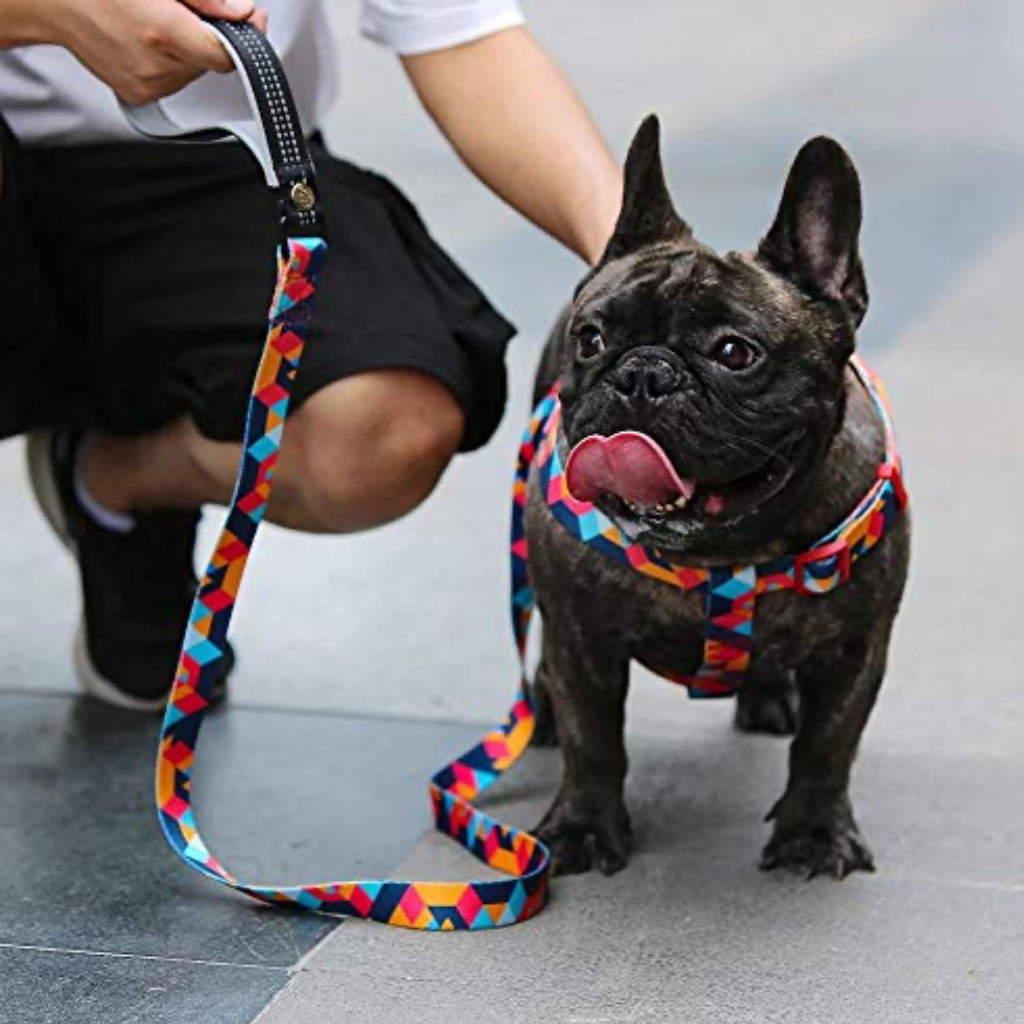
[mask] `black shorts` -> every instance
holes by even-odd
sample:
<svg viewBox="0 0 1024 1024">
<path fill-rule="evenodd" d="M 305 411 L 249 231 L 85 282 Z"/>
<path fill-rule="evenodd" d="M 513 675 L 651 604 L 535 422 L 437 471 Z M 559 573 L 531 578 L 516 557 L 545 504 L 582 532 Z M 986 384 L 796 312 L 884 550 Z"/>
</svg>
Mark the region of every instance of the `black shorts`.
<svg viewBox="0 0 1024 1024">
<path fill-rule="evenodd" d="M 35 427 L 63 424 L 94 426 L 119 435 L 141 435 L 187 413 L 212 440 L 237 440 L 243 431 L 248 392 L 261 351 L 275 277 L 276 205 L 254 161 L 238 143 L 198 146 L 146 142 L 46 149 L 20 148 L 0 119 L 5 179 L 0 222 L 0 439 Z M 293 408 L 324 385 L 353 374 L 380 368 L 410 368 L 426 372 L 451 389 L 467 415 L 463 451 L 479 447 L 492 435 L 503 413 L 506 395 L 505 349 L 515 331 L 432 239 L 411 203 L 386 179 L 332 157 L 316 139 L 312 146 L 331 245 L 316 299 L 314 324 L 296 385 Z"/>
</svg>

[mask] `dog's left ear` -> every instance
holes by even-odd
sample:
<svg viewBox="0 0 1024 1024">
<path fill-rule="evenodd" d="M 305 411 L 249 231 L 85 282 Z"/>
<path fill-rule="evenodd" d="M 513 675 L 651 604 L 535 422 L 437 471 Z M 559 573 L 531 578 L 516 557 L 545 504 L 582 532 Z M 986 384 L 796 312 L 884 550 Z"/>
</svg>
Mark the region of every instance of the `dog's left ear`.
<svg viewBox="0 0 1024 1024">
<path fill-rule="evenodd" d="M 602 263 L 618 258 L 648 245 L 691 235 L 691 229 L 676 212 L 665 181 L 660 152 L 660 125 L 656 115 L 649 115 L 641 124 L 631 144 L 626 163 L 623 205 L 613 234 L 601 259 Z"/>
<path fill-rule="evenodd" d="M 867 310 L 868 296 L 865 276 L 859 253 L 859 238 L 862 216 L 860 182 L 854 165 L 842 146 L 828 137 L 818 137 L 806 143 L 799 152 L 790 171 L 774 224 L 759 246 L 758 255 L 778 273 L 788 278 L 808 295 L 843 304 L 856 326 L 860 324 Z"/>
</svg>

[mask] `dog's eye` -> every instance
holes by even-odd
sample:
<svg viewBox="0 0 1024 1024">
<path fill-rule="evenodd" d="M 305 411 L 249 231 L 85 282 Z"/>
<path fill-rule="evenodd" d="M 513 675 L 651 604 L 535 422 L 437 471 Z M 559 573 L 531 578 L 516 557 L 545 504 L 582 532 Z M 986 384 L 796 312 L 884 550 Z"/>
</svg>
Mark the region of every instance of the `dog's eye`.
<svg viewBox="0 0 1024 1024">
<path fill-rule="evenodd" d="M 712 354 L 713 359 L 721 365 L 732 371 L 737 372 L 750 368 L 758 359 L 759 353 L 752 345 L 741 338 L 734 336 L 729 336 L 718 342 Z"/>
<path fill-rule="evenodd" d="M 593 359 L 605 350 L 605 343 L 601 334 L 596 328 L 588 327 L 583 330 L 578 338 L 577 349 L 579 358 L 584 360 Z"/>
</svg>

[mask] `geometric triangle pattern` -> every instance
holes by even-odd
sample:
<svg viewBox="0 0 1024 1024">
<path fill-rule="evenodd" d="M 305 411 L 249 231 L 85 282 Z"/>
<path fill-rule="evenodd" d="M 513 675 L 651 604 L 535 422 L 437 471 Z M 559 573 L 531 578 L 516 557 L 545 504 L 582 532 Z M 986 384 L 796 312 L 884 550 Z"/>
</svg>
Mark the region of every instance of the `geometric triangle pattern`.
<svg viewBox="0 0 1024 1024">
<path fill-rule="evenodd" d="M 505 721 L 465 755 L 437 772 L 429 786 L 436 826 L 483 862 L 511 877 L 477 882 L 355 881 L 276 887 L 239 882 L 217 861 L 202 841 L 192 806 L 192 772 L 201 724 L 210 702 L 210 692 L 219 674 L 214 668 L 224 655 L 228 630 L 244 571 L 269 499 L 291 393 L 310 326 L 317 277 L 328 247 L 322 238 L 289 238 L 282 249 L 266 344 L 251 393 L 238 480 L 226 521 L 195 599 L 163 725 L 156 774 L 156 796 L 161 826 L 171 846 L 188 865 L 222 884 L 263 902 L 296 906 L 334 916 L 356 917 L 414 929 L 444 931 L 503 927 L 532 917 L 545 906 L 548 896 L 549 851 L 535 837 L 501 823 L 474 808 L 470 801 L 495 782 L 523 754 L 533 733 L 534 720 L 525 685 Z"/>
<path fill-rule="evenodd" d="M 531 467 L 537 462 L 537 482 L 555 519 L 577 540 L 647 576 L 679 589 L 703 591 L 706 602 L 705 640 L 702 663 L 691 673 L 660 672 L 663 677 L 686 686 L 691 697 L 733 697 L 745 679 L 754 651 L 755 600 L 763 594 L 788 589 L 805 596 L 826 596 L 848 579 L 854 565 L 881 541 L 908 503 L 890 410 L 884 387 L 877 375 L 856 355 L 849 363 L 875 406 L 885 429 L 886 451 L 872 487 L 847 518 L 808 551 L 752 566 L 688 567 L 672 562 L 662 551 L 628 542 L 611 520 L 592 504 L 576 500 L 568 490 L 559 441 L 561 412 L 557 383 L 539 404 L 522 439 L 513 492 L 512 535 L 512 615 L 518 648 L 523 654 L 534 602 L 530 579 L 524 517 Z"/>
</svg>

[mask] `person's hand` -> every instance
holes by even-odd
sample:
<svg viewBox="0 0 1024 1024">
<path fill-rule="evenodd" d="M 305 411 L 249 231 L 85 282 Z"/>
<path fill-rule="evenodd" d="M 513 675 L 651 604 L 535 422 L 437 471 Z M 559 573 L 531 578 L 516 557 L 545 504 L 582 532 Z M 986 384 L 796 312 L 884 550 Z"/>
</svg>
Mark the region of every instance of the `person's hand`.
<svg viewBox="0 0 1024 1024">
<path fill-rule="evenodd" d="M 266 32 L 266 14 L 249 0 L 189 0 L 188 6 L 178 0 L 45 0 L 47 42 L 62 45 L 123 100 L 132 104 L 146 104 L 176 92 L 207 71 L 232 72 L 233 64 L 225 50 L 195 12 L 228 20 L 249 22 Z"/>
</svg>

